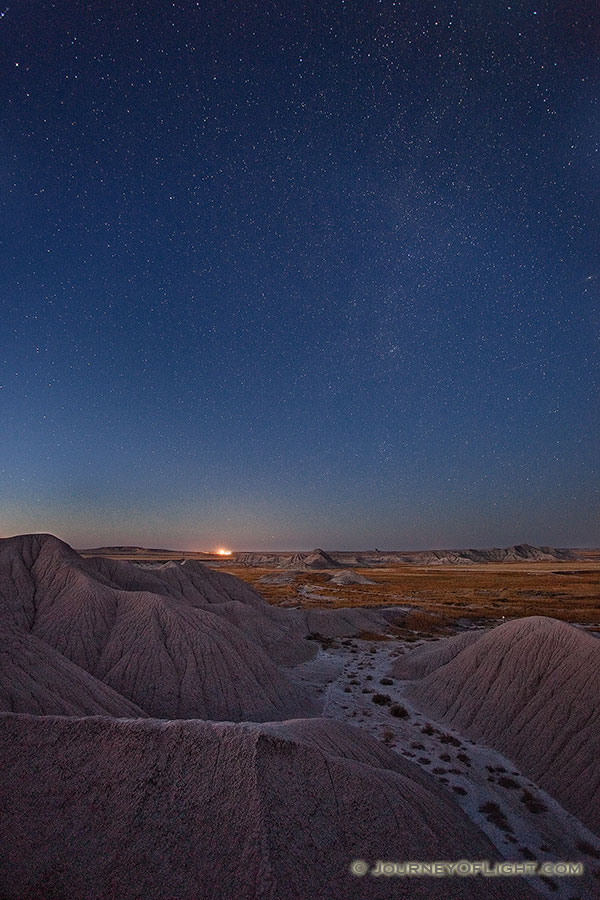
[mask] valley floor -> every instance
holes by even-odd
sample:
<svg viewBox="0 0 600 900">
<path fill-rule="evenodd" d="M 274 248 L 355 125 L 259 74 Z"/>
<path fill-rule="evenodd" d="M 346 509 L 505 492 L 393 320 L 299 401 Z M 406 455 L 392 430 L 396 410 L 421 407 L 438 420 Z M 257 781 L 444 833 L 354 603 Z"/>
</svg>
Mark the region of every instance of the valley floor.
<svg viewBox="0 0 600 900">
<path fill-rule="evenodd" d="M 533 880 L 532 884 L 544 895 L 562 900 L 572 900 L 596 895 L 600 870 L 600 840 L 555 800 L 538 787 L 501 754 L 487 747 L 479 745 L 432 719 L 413 707 L 405 695 L 406 682 L 391 678 L 390 673 L 394 659 L 417 645 L 397 640 L 369 641 L 352 638 L 341 640 L 320 648 L 315 659 L 292 670 L 297 677 L 313 686 L 323 696 L 323 715 L 344 721 L 363 729 L 433 776 L 454 795 L 454 799 L 508 860 L 519 860 L 584 862 L 585 876 Z"/>
</svg>

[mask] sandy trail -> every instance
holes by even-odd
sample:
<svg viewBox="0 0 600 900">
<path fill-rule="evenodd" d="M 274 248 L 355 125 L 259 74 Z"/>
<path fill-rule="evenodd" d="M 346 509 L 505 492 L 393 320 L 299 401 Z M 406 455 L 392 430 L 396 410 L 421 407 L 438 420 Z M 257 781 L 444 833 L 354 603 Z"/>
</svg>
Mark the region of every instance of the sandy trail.
<svg viewBox="0 0 600 900">
<path fill-rule="evenodd" d="M 363 728 L 407 759 L 421 767 L 452 792 L 455 800 L 507 859 L 519 860 L 583 862 L 585 876 L 532 880 L 532 885 L 545 896 L 565 900 L 599 896 L 600 840 L 575 817 L 518 770 L 511 760 L 494 750 L 476 743 L 425 715 L 406 698 L 407 682 L 391 678 L 390 672 L 397 657 L 419 645 L 396 640 L 374 642 L 353 638 L 319 649 L 316 658 L 293 669 L 297 677 L 314 687 L 324 700 L 323 715 L 348 722 Z M 381 705 L 372 699 L 379 694 L 385 698 Z"/>
</svg>

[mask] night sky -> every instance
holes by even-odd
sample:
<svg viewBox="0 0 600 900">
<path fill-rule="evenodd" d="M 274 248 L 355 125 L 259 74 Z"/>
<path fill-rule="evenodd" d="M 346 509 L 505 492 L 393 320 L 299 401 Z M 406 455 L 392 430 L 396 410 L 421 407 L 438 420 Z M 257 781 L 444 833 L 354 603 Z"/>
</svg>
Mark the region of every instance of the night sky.
<svg viewBox="0 0 600 900">
<path fill-rule="evenodd" d="M 0 20 L 0 533 L 51 531 L 78 547 L 125 543 L 184 549 L 424 548 L 505 545 L 523 541 L 561 546 L 600 545 L 599 487 L 600 185 L 600 19 L 595 3 L 392 0 L 145 2 L 12 2 Z"/>
</svg>

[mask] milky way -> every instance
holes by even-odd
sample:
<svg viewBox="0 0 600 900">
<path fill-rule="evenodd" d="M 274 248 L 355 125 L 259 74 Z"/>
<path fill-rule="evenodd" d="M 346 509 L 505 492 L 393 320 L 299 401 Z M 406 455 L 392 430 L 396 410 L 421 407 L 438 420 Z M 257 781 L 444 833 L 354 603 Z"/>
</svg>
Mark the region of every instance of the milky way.
<svg viewBox="0 0 600 900">
<path fill-rule="evenodd" d="M 600 69 L 586 4 L 438 2 L 294 2 L 49 4 L 26 0 L 2 24 L 1 166 L 0 507 L 3 534 L 50 529 L 77 546 L 122 542 L 197 548 L 423 547 L 531 543 L 573 545 L 598 544 L 598 358 L 599 306 L 598 109 Z"/>
</svg>

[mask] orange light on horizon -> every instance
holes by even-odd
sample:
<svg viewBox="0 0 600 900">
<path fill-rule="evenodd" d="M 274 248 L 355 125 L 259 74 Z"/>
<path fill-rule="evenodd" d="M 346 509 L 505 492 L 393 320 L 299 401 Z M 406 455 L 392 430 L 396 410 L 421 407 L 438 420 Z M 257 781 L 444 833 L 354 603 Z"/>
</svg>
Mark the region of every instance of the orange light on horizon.
<svg viewBox="0 0 600 900">
<path fill-rule="evenodd" d="M 218 548 L 216 552 L 218 555 L 223 556 L 230 556 L 232 555 L 232 551 L 228 549 L 222 548 Z"/>
</svg>

